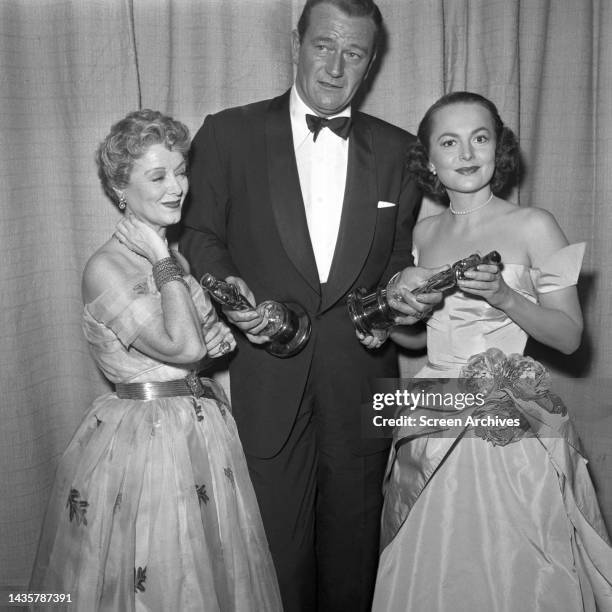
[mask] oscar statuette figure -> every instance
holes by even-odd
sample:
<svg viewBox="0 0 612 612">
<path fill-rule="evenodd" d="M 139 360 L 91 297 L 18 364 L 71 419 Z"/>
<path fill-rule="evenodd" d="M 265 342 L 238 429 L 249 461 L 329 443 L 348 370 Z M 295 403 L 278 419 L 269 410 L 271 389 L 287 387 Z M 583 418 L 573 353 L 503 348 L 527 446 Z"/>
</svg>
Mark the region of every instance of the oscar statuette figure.
<svg viewBox="0 0 612 612">
<path fill-rule="evenodd" d="M 200 280 L 200 285 L 206 290 L 216 302 L 229 309 L 241 311 L 254 309 L 267 318 L 268 323 L 259 335 L 270 337 L 270 341 L 264 345 L 265 350 L 274 356 L 285 358 L 297 354 L 307 343 L 311 333 L 311 323 L 307 313 L 299 304 L 289 302 L 285 303 L 269 300 L 262 302 L 255 307 L 250 304 L 245 296 L 241 294 L 237 286 L 218 279 L 207 273 Z"/>
<path fill-rule="evenodd" d="M 387 295 L 392 296 L 399 301 L 403 301 L 397 285 L 400 274 L 399 272 L 391 278 L 386 287 L 379 287 L 375 292 L 368 294 L 365 288 L 360 288 L 350 293 L 347 300 L 348 311 L 355 328 L 364 335 L 371 335 L 373 330 L 384 330 L 394 325 L 396 317 L 402 315 L 390 307 L 387 300 Z M 475 268 L 481 264 L 501 264 L 501 257 L 497 251 L 492 251 L 483 257 L 476 253 L 456 262 L 448 269 L 433 275 L 422 285 L 410 291 L 415 295 L 433 292 L 443 292 L 455 286 L 467 270 Z"/>
</svg>

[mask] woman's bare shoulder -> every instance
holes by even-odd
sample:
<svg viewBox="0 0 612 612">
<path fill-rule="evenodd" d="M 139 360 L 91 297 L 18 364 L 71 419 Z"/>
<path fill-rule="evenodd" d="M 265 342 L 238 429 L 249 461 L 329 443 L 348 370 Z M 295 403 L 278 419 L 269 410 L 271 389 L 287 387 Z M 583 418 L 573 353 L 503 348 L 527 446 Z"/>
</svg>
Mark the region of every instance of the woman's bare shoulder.
<svg viewBox="0 0 612 612">
<path fill-rule="evenodd" d="M 90 257 L 85 266 L 82 277 L 82 295 L 84 304 L 90 303 L 107 290 L 126 283 L 130 273 L 134 270 L 126 256 L 120 251 L 118 242 L 111 239 L 105 243 Z"/>
<path fill-rule="evenodd" d="M 427 242 L 430 237 L 436 233 L 440 225 L 447 213 L 445 211 L 438 214 L 426 217 L 418 221 L 413 230 L 413 241 L 417 247 L 425 242 Z"/>
</svg>

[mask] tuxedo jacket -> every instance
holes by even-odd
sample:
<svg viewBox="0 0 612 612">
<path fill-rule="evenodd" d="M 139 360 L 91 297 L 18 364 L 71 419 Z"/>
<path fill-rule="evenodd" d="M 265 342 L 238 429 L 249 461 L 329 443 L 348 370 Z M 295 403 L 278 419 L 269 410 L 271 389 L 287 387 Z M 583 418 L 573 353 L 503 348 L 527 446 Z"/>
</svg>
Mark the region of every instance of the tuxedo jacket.
<svg viewBox="0 0 612 612">
<path fill-rule="evenodd" d="M 181 248 L 198 280 L 206 271 L 222 279 L 231 274 L 243 278 L 259 302 L 267 299 L 297 302 L 306 309 L 312 321 L 312 335 L 306 347 L 297 355 L 284 359 L 274 357 L 236 331 L 238 347 L 230 362 L 232 408 L 246 453 L 261 457 L 273 457 L 282 447 L 292 428 L 310 371 L 316 372 L 324 410 L 335 411 L 344 422 L 348 442 L 357 454 L 380 451 L 389 441 L 372 438 L 372 431 L 363 428 L 362 403 L 367 401 L 371 379 L 397 376 L 396 352 L 391 342 L 372 352 L 358 342 L 346 306 L 347 293 L 360 286 L 372 290 L 400 269 L 412 264 L 411 237 L 421 195 L 405 172 L 405 151 L 414 136 L 377 118 L 354 110 L 349 142 L 347 177 L 340 226 L 328 281 L 320 285 L 308 229 L 295 157 L 289 110 L 289 91 L 276 98 L 208 115 L 193 141 L 189 167 L 190 189 L 183 221 Z"/>
</svg>

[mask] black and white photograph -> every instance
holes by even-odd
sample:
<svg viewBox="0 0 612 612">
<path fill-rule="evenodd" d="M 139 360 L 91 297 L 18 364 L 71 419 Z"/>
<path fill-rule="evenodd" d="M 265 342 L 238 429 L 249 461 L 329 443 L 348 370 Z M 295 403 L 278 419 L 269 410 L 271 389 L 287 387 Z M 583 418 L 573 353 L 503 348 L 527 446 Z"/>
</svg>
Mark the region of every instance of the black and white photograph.
<svg viewBox="0 0 612 612">
<path fill-rule="evenodd" d="M 612 5 L 606 0 L 1 0 L 0 5 L 0 221 L 2 261 L 0 283 L 0 609 L 144 612 L 612 612 Z"/>
</svg>

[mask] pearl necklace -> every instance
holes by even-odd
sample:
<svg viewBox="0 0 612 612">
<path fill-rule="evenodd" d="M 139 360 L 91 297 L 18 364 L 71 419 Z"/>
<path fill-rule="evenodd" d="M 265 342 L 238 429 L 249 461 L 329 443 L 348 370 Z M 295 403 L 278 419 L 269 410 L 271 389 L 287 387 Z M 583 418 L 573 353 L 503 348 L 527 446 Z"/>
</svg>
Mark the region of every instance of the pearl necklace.
<svg viewBox="0 0 612 612">
<path fill-rule="evenodd" d="M 449 206 L 451 214 L 456 215 L 465 215 L 470 214 L 484 207 L 490 203 L 493 197 L 493 193 L 491 193 L 488 199 L 483 203 L 477 206 L 470 209 L 460 211 L 453 208 L 452 202 Z"/>
</svg>

